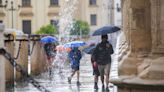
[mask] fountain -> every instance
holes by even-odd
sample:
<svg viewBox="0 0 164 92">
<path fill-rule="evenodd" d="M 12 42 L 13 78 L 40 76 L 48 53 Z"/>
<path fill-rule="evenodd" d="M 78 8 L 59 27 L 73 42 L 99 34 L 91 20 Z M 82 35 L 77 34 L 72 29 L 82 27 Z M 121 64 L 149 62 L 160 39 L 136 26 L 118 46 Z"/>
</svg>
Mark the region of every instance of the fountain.
<svg viewBox="0 0 164 92">
<path fill-rule="evenodd" d="M 59 21 L 59 25 L 58 23 L 59 27 L 59 31 L 60 29 L 59 34 L 59 41 L 62 42 L 63 42 L 62 39 L 63 38 L 67 37 L 69 40 L 69 31 L 72 29 L 73 25 L 73 21 L 74 11 L 77 9 L 76 6 L 78 4 L 78 0 L 65 0 L 64 6 L 62 8 L 59 14 L 60 18 Z"/>
<path fill-rule="evenodd" d="M 59 19 L 59 31 L 60 29 L 59 34 L 59 40 L 60 44 L 62 44 L 69 41 L 70 40 L 66 38 L 69 38 L 69 32 L 73 26 L 72 27 L 73 21 L 74 12 L 76 9 L 76 7 L 78 3 L 78 0 L 65 0 L 63 7 L 61 7 L 61 10 L 59 14 L 60 18 Z M 42 82 L 39 84 L 43 84 L 41 85 L 46 86 L 46 89 L 50 89 L 53 92 L 54 85 L 57 85 L 56 81 L 52 80 L 54 79 L 49 78 L 47 71 L 46 73 L 44 73 L 39 76 L 35 77 L 35 79 L 40 81 L 49 82 L 50 80 L 50 83 L 44 84 Z M 17 83 L 18 85 L 16 86 L 14 90 L 23 90 L 24 92 L 28 92 L 32 90 L 35 90 L 37 92 L 35 88 L 28 83 L 22 87 L 23 86 Z M 64 63 L 65 63 L 66 59 L 67 58 L 64 58 L 64 62 L 61 63 L 60 61 L 56 60 L 54 60 L 55 65 L 57 62 L 59 67 L 56 68 L 62 68 Z M 60 56 L 65 57 L 68 55 L 64 53 L 57 52 L 57 55 L 56 56 Z M 31 65 L 28 65 L 28 74 L 31 74 Z M 55 77 L 53 78 L 60 77 L 61 74 L 58 73 L 57 75 L 56 73 L 52 76 Z M 65 72 L 68 73 L 69 70 L 67 69 L 62 72 L 66 73 Z M 30 60 L 30 56 L 29 58 L 28 56 L 29 64 L 31 63 Z M 28 44 L 28 48 L 30 48 L 30 44 Z M 61 81 L 63 82 L 62 78 Z M 54 71 L 53 72 L 57 72 L 55 71 Z M 29 39 L 28 41 L 30 41 Z M 59 58 L 61 57 L 57 57 Z M 66 75 L 68 74 L 66 74 L 64 74 Z M 64 76 L 63 74 L 62 76 Z M 45 92 L 44 90 L 43 92 Z"/>
<path fill-rule="evenodd" d="M 76 7 L 78 3 L 78 0 L 65 0 L 63 7 L 62 7 L 60 12 L 59 15 L 60 17 L 58 25 L 59 27 L 59 42 L 60 44 L 64 44 L 64 43 L 69 41 L 70 40 L 69 33 L 73 26 L 73 21 L 74 23 L 73 19 L 74 13 L 77 8 Z M 63 49 L 64 51 L 61 50 L 57 51 L 57 54 L 53 64 L 56 65 L 58 65 L 56 66 L 60 69 L 59 71 L 59 73 L 64 65 L 65 61 L 67 61 L 67 58 L 64 57 L 67 57 L 67 53 L 66 50 Z"/>
</svg>

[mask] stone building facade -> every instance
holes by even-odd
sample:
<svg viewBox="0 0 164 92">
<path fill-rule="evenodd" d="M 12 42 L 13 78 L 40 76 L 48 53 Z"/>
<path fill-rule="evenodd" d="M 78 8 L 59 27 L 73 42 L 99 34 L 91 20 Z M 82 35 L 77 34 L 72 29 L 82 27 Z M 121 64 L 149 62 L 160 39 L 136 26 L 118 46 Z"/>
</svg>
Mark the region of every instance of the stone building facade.
<svg viewBox="0 0 164 92">
<path fill-rule="evenodd" d="M 63 10 L 65 3 L 71 2 L 76 0 L 7 0 L 8 1 L 7 6 L 6 8 L 1 6 L 5 6 L 6 2 L 5 3 L 6 0 L 0 0 L 2 1 L 0 5 L 0 22 L 3 22 L 6 26 L 6 28 L 12 28 L 12 27 L 16 29 L 22 30 L 26 33 L 33 33 L 38 30 L 41 26 L 48 24 L 53 23 L 53 21 L 58 22 L 61 16 L 60 14 L 61 12 L 66 10 L 67 8 Z M 76 8 L 73 18 L 78 19 L 85 21 L 89 23 L 91 27 L 91 30 L 93 30 L 109 23 L 110 17 L 108 16 L 103 16 L 109 11 L 106 9 L 104 9 L 104 4 L 108 4 L 107 2 L 108 0 L 99 0 L 80 0 L 76 1 L 78 2 L 76 6 L 74 7 Z M 12 12 L 11 9 L 12 4 L 10 3 L 13 1 L 13 7 L 14 11 Z"/>
<path fill-rule="evenodd" d="M 118 86 L 118 92 L 162 92 L 164 91 L 163 86 L 164 88 L 164 61 L 163 63 L 164 57 L 164 26 L 163 28 L 164 22 L 164 11 L 163 13 L 164 5 L 164 1 L 162 0 L 122 0 L 122 6 L 123 24 L 122 31 L 123 29 L 123 34 L 120 39 L 121 39 L 119 50 L 118 58 L 119 62 L 119 68 L 118 72 L 119 76 L 115 79 L 111 79 L 111 81 Z M 122 39 L 125 38 L 124 40 Z"/>
</svg>

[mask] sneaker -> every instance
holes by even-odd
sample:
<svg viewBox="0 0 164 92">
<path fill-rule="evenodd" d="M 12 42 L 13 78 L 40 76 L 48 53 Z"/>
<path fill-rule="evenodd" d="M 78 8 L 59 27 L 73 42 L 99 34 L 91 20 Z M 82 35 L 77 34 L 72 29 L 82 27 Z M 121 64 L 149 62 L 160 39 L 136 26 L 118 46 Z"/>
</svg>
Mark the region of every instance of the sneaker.
<svg viewBox="0 0 164 92">
<path fill-rule="evenodd" d="M 53 69 L 49 68 L 49 76 L 53 75 L 52 74 L 52 70 Z"/>
<path fill-rule="evenodd" d="M 111 83 L 109 83 L 109 87 L 113 87 L 114 85 Z"/>
<path fill-rule="evenodd" d="M 102 86 L 102 89 L 105 89 L 104 83 Z"/>
<path fill-rule="evenodd" d="M 109 88 L 107 86 L 106 88 L 106 92 L 109 92 Z"/>
<path fill-rule="evenodd" d="M 82 84 L 78 81 L 77 80 L 77 85 L 80 86 Z"/>
<path fill-rule="evenodd" d="M 103 83 L 102 88 L 102 92 L 105 92 L 105 87 Z"/>
<path fill-rule="evenodd" d="M 68 83 L 71 84 L 71 79 L 72 78 L 68 77 Z"/>
<path fill-rule="evenodd" d="M 107 86 L 106 88 L 106 92 L 109 92 L 109 88 Z"/>
<path fill-rule="evenodd" d="M 94 85 L 94 89 L 97 90 L 98 89 L 98 85 Z"/>
</svg>

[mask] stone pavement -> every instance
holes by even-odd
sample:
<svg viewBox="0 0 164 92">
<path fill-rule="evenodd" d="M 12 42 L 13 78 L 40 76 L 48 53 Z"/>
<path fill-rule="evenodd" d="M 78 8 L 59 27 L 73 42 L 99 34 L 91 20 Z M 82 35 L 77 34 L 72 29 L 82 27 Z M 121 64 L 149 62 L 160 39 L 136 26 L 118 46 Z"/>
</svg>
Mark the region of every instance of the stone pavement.
<svg viewBox="0 0 164 92">
<path fill-rule="evenodd" d="M 68 85 L 67 78 L 70 74 L 70 68 L 67 64 L 65 68 L 65 69 L 62 70 L 62 74 L 61 72 L 60 74 L 58 69 L 54 69 L 54 74 L 52 78 L 50 79 L 48 75 L 48 73 L 44 73 L 39 76 L 38 75 L 35 79 L 40 82 L 40 84 L 47 88 L 48 89 L 52 92 L 102 92 L 101 87 L 101 82 L 99 79 L 99 90 L 97 91 L 94 90 L 93 87 L 94 82 L 93 81 L 92 68 L 90 60 L 90 55 L 85 54 L 82 59 L 81 61 L 80 72 L 80 78 L 81 86 L 78 87 L 76 84 L 76 75 L 73 77 L 72 82 L 73 83 L 69 84 Z M 17 83 L 17 85 L 14 90 L 14 92 L 40 92 L 32 85 L 26 82 L 19 82 L 21 83 Z M 116 69 L 112 69 L 117 67 L 117 65 L 117 63 L 113 63 L 113 65 L 116 66 L 116 67 L 114 67 L 111 69 L 111 73 L 113 73 L 111 77 L 117 76 L 117 72 Z M 110 92 L 117 92 L 117 88 L 113 86 L 110 86 Z M 9 89 L 7 89 L 7 92 L 13 92 L 13 90 Z"/>
</svg>

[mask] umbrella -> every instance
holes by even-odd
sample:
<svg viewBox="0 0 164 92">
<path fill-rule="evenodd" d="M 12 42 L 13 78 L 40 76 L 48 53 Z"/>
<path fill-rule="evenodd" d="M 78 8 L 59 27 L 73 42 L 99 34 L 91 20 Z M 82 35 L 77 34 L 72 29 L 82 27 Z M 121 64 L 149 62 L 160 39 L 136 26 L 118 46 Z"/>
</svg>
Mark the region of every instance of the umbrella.
<svg viewBox="0 0 164 92">
<path fill-rule="evenodd" d="M 84 52 L 88 54 L 92 54 L 94 50 L 96 47 L 96 45 L 93 45 L 88 47 L 82 50 L 84 51 Z"/>
<path fill-rule="evenodd" d="M 46 36 L 40 39 L 42 40 L 39 40 L 43 43 L 54 43 L 58 42 L 56 37 L 48 36 Z"/>
<path fill-rule="evenodd" d="M 58 45 L 57 47 L 56 45 L 56 50 L 59 51 L 65 51 L 69 52 L 71 49 L 70 48 L 66 48 L 62 45 Z"/>
<path fill-rule="evenodd" d="M 86 45 L 86 43 L 82 41 L 71 41 L 73 42 L 69 42 L 63 45 L 65 46 L 63 47 L 70 48 L 78 47 Z"/>
<path fill-rule="evenodd" d="M 105 35 L 109 33 L 113 33 L 119 31 L 121 29 L 119 27 L 115 26 L 105 26 L 103 27 L 102 27 L 98 29 L 92 34 L 93 36 L 100 35 Z"/>
</svg>

